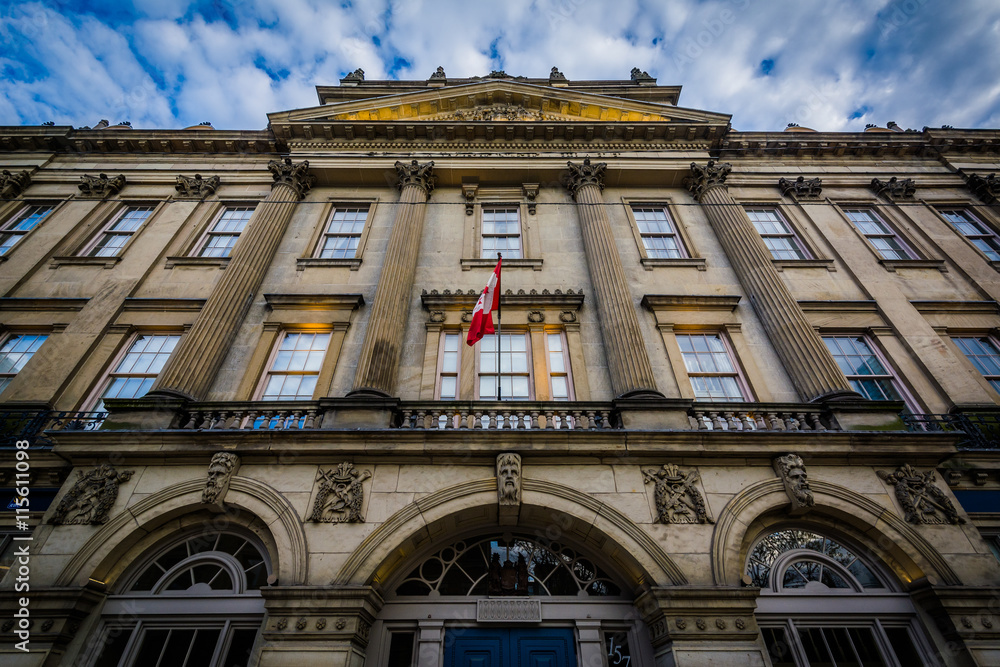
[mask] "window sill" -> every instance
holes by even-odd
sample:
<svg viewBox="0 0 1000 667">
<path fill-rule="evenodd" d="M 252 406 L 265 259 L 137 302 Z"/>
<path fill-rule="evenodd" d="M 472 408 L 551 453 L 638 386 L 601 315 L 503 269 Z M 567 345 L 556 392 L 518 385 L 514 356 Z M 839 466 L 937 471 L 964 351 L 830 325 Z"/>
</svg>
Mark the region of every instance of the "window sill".
<svg viewBox="0 0 1000 667">
<path fill-rule="evenodd" d="M 831 272 L 835 272 L 834 259 L 812 259 L 794 260 L 772 259 L 772 263 L 776 270 L 780 272 L 789 268 L 824 268 Z"/>
<path fill-rule="evenodd" d="M 227 267 L 230 261 L 230 257 L 199 257 L 177 256 L 170 256 L 166 258 L 165 269 L 171 269 L 177 266 L 203 266 L 223 268 Z"/>
<path fill-rule="evenodd" d="M 640 261 L 645 270 L 649 271 L 656 267 L 694 267 L 701 271 L 706 271 L 706 260 L 702 258 L 654 258 L 642 257 Z"/>
<path fill-rule="evenodd" d="M 296 261 L 296 270 L 301 271 L 308 267 L 347 267 L 352 271 L 357 271 L 362 263 L 362 258 L 298 258 Z"/>
<path fill-rule="evenodd" d="M 114 268 L 121 260 L 121 256 L 107 257 L 73 256 L 56 256 L 51 258 L 49 268 L 54 269 L 64 265 L 99 266 L 108 269 Z"/>
<path fill-rule="evenodd" d="M 543 259 L 527 258 L 529 259 L 503 259 L 503 269 L 514 268 L 530 268 L 536 271 L 541 271 L 543 264 Z M 467 271 L 473 268 L 492 268 L 496 266 L 496 260 L 488 258 L 477 258 L 473 259 L 461 259 L 460 262 L 463 271 Z"/>
<path fill-rule="evenodd" d="M 879 263 L 883 265 L 888 271 L 894 272 L 898 269 L 902 268 L 907 269 L 917 268 L 922 269 L 936 269 L 943 273 L 948 271 L 944 260 L 931 260 L 923 259 L 901 260 L 892 260 L 880 259 Z"/>
</svg>

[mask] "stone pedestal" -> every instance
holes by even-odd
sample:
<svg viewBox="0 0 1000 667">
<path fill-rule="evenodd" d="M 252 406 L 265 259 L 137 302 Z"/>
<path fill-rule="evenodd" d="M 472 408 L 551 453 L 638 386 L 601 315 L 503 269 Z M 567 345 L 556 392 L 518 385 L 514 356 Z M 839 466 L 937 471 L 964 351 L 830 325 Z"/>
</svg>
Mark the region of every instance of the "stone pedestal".
<svg viewBox="0 0 1000 667">
<path fill-rule="evenodd" d="M 649 396 L 660 398 L 641 332 L 635 305 L 630 294 L 627 281 L 601 195 L 605 163 L 592 164 L 588 158 L 582 164 L 568 163 L 570 172 L 567 186 L 576 202 L 591 280 L 594 288 L 602 337 L 607 356 L 613 391 L 616 397 Z"/>
</svg>

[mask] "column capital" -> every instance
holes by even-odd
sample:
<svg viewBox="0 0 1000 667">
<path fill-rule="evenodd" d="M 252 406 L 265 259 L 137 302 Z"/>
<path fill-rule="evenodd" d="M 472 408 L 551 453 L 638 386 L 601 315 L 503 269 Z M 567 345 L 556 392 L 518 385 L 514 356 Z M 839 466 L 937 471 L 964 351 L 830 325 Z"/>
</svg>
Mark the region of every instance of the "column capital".
<svg viewBox="0 0 1000 667">
<path fill-rule="evenodd" d="M 715 160 L 710 159 L 704 167 L 700 166 L 694 162 L 690 163 L 691 176 L 685 179 L 685 185 L 695 198 L 700 201 L 703 194 L 708 190 L 714 187 L 726 187 L 725 182 L 733 166 L 727 163 L 716 164 Z"/>
<path fill-rule="evenodd" d="M 17 173 L 13 173 L 5 169 L 0 174 L 0 198 L 5 199 L 13 199 L 19 196 L 31 183 L 29 172 L 25 170 Z"/>
<path fill-rule="evenodd" d="M 414 185 L 422 189 L 428 197 L 434 188 L 435 182 L 435 177 L 433 173 L 434 161 L 423 164 L 414 159 L 409 164 L 399 161 L 395 162 L 398 179 L 397 188 L 401 190 L 408 185 Z"/>
<path fill-rule="evenodd" d="M 273 179 L 272 190 L 279 184 L 284 184 L 294 190 L 298 198 L 302 199 L 316 182 L 316 176 L 308 172 L 309 163 L 307 160 L 295 165 L 290 158 L 286 158 L 282 161 L 273 160 L 268 163 L 267 168 L 272 174 Z"/>
<path fill-rule="evenodd" d="M 567 164 L 569 171 L 566 187 L 574 198 L 579 190 L 585 185 L 591 184 L 598 186 L 602 191 L 604 187 L 604 175 L 607 165 L 606 163 L 591 164 L 590 158 L 585 158 L 583 164 L 578 164 L 568 160 Z"/>
</svg>

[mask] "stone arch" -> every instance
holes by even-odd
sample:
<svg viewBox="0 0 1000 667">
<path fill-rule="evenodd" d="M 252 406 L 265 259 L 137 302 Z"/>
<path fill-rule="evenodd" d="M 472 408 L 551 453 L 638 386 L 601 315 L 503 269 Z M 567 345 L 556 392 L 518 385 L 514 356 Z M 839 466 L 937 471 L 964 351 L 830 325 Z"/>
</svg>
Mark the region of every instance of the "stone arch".
<svg viewBox="0 0 1000 667">
<path fill-rule="evenodd" d="M 930 575 L 949 585 L 957 585 L 961 583 L 953 569 L 928 541 L 895 513 L 864 496 L 842 486 L 820 480 L 808 482 L 817 503 L 808 513 L 795 518 L 775 513 L 787 506 L 789 501 L 781 479 L 771 479 L 751 485 L 731 499 L 719 516 L 713 536 L 712 553 L 713 575 L 716 585 L 739 586 L 747 553 L 754 538 L 770 526 L 794 518 L 800 523 L 835 536 L 842 533 L 866 548 L 873 558 L 888 568 L 904 583 Z"/>
<path fill-rule="evenodd" d="M 306 578 L 307 554 L 302 523 L 293 506 L 278 492 L 268 485 L 250 478 L 233 476 L 224 503 L 237 511 L 230 513 L 212 513 L 200 498 L 205 485 L 204 478 L 186 481 L 152 494 L 115 516 L 89 539 L 64 568 L 57 579 L 56 586 L 83 586 L 89 578 L 104 582 L 111 586 L 134 559 L 166 537 L 201 525 L 220 529 L 232 523 L 254 532 L 263 542 L 271 559 L 273 571 L 283 585 L 303 584 Z"/>
<path fill-rule="evenodd" d="M 636 588 L 646 585 L 683 585 L 688 583 L 686 577 L 655 540 L 618 510 L 586 494 L 566 486 L 545 481 L 524 479 L 522 483 L 522 503 L 519 527 L 538 529 L 547 539 L 558 541 L 548 531 L 571 538 L 581 546 L 593 549 L 618 570 L 619 574 Z M 495 478 L 487 478 L 446 488 L 417 500 L 398 511 L 369 535 L 352 554 L 333 580 L 334 585 L 371 585 L 379 589 L 400 566 L 422 551 L 456 533 L 487 525 L 497 525 L 497 488 Z"/>
</svg>

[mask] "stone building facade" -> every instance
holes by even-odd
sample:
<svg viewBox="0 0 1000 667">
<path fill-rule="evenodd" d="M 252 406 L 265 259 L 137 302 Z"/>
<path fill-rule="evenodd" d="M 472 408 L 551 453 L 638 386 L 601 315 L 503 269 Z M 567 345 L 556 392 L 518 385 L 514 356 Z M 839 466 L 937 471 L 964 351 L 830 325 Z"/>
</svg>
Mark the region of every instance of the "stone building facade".
<svg viewBox="0 0 1000 667">
<path fill-rule="evenodd" d="M 995 428 L 1000 382 L 1000 156 L 1000 130 L 872 128 L 863 133 L 739 132 L 728 115 L 679 107 L 680 86 L 662 86 L 640 69 L 623 81 L 571 81 L 562 76 L 449 78 L 441 68 L 426 81 L 367 81 L 360 70 L 318 91 L 317 107 L 271 113 L 266 131 L 144 130 L 121 126 L 0 128 L 0 373 L 3 407 L 4 566 L 0 658 L 4 665 L 298 665 L 451 667 L 462 665 L 990 665 L 1000 663 L 1000 441 Z M 465 345 L 474 305 L 497 261 L 502 252 L 501 332 Z"/>
</svg>

